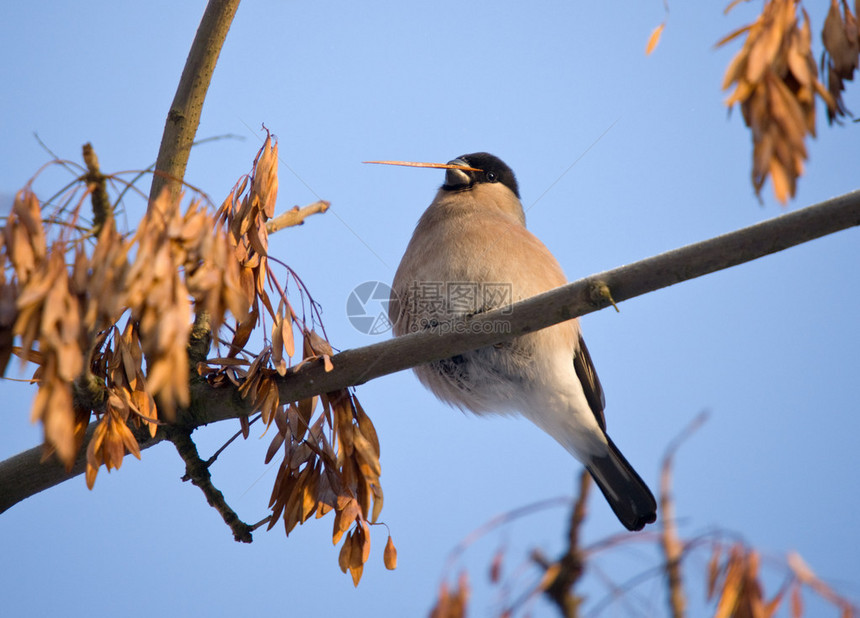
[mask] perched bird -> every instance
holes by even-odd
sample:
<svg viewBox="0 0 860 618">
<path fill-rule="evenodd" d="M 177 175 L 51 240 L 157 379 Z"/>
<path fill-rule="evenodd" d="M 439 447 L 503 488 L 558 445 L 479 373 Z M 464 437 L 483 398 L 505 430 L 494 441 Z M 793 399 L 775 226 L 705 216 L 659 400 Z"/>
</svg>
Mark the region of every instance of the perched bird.
<svg viewBox="0 0 860 618">
<path fill-rule="evenodd" d="M 501 307 L 565 284 L 567 280 L 554 256 L 525 226 L 525 217 L 514 173 L 502 160 L 486 152 L 460 156 L 449 163 L 444 183 L 420 219 L 393 280 L 390 316 L 395 336 L 434 326 L 453 324 L 452 319 Z M 443 401 L 478 414 L 519 412 L 555 439 L 588 469 L 623 526 L 634 531 L 656 520 L 656 503 L 653 494 L 606 434 L 603 391 L 580 331 L 579 321 L 574 319 L 509 341 L 414 368 L 419 380 Z"/>
</svg>

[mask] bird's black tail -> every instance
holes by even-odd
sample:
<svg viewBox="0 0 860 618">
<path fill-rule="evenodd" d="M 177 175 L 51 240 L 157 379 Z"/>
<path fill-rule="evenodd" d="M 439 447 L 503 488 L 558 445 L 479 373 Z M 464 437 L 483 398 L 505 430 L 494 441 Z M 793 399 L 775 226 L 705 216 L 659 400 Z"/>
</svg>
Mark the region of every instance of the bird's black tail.
<svg viewBox="0 0 860 618">
<path fill-rule="evenodd" d="M 641 530 L 646 524 L 653 523 L 656 519 L 656 501 L 648 487 L 620 452 L 610 438 L 606 436 L 609 448 L 607 455 L 591 458 L 585 466 L 594 479 L 621 523 L 629 530 Z"/>
</svg>

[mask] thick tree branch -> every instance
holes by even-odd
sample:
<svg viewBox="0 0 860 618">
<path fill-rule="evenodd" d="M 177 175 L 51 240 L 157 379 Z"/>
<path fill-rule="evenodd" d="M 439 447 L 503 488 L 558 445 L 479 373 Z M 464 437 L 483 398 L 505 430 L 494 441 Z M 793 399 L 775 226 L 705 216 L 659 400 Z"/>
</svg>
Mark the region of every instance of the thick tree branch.
<svg viewBox="0 0 860 618">
<path fill-rule="evenodd" d="M 86 451 L 97 424 L 94 422 L 89 425 L 85 434 L 82 447 L 70 471 L 66 471 L 65 467 L 53 456 L 42 462 L 43 447 L 39 446 L 29 449 L 0 462 L 0 513 L 21 501 L 33 495 L 84 473 L 86 468 Z M 143 427 L 138 429 L 132 428 L 141 450 L 148 448 L 164 439 L 163 433 L 152 439 L 147 428 Z"/>
<path fill-rule="evenodd" d="M 616 303 L 684 281 L 749 261 L 860 224 L 860 190 L 730 233 L 592 276 L 520 302 L 508 308 L 476 315 L 456 325 L 444 324 L 442 328 L 408 335 L 369 346 L 345 351 L 332 357 L 333 370 L 327 373 L 321 363 L 310 363 L 288 372 L 279 382 L 280 401 L 289 402 L 363 383 L 378 377 L 496 343 L 601 309 L 610 303 L 600 289 L 606 285 Z M 40 451 L 38 447 L 0 463 L 0 512 L 28 497 L 84 471 L 76 465 L 72 474 L 58 474 L 55 464 L 39 465 Z M 250 414 L 250 407 L 232 387 L 214 389 L 204 382 L 196 382 L 191 385 L 191 406 L 177 415 L 176 426 L 189 430 L 206 424 Z M 141 448 L 149 446 L 154 442 L 146 441 Z M 44 475 L 40 471 L 47 468 L 52 470 Z M 26 483 L 21 477 L 26 471 Z"/>
<path fill-rule="evenodd" d="M 194 321 L 191 332 L 189 336 L 188 351 L 188 358 L 192 373 L 194 372 L 198 363 L 205 362 L 208 356 L 211 344 L 211 321 L 208 312 L 204 311 L 196 312 Z"/>
<path fill-rule="evenodd" d="M 189 53 L 166 121 L 150 192 L 150 204 L 159 196 L 166 185 L 174 195 L 178 194 L 185 172 L 191 148 L 198 128 L 204 101 L 218 57 L 239 4 L 239 0 L 209 0 Z"/>
<path fill-rule="evenodd" d="M 86 468 L 86 450 L 97 424 L 93 422 L 88 427 L 83 440 L 83 445 L 72 467 L 69 471 L 53 456 L 42 462 L 43 446 L 36 446 L 0 462 L 0 513 L 29 497 L 84 473 Z M 250 407 L 247 401 L 243 400 L 235 388 L 225 389 L 214 389 L 201 380 L 195 380 L 191 385 L 191 404 L 189 408 L 181 411 L 177 420 L 177 427 L 188 430 L 208 424 L 208 412 L 217 408 L 228 418 L 236 418 L 249 415 Z M 132 428 L 141 452 L 167 439 L 165 428 L 160 426 L 153 438 L 146 426 Z"/>
<path fill-rule="evenodd" d="M 684 281 L 744 263 L 847 228 L 860 225 L 860 190 L 745 228 L 585 278 L 517 303 L 509 307 L 475 315 L 457 324 L 442 324 L 440 328 L 412 334 L 364 347 L 345 351 L 331 357 L 335 368 L 327 374 L 321 364 L 302 367 L 298 372 L 289 372 L 280 382 L 279 392 L 282 401 L 292 401 L 351 385 L 357 385 L 378 377 L 503 341 L 605 308 L 610 303 L 602 292 L 603 286 L 608 287 L 615 301 L 620 302 Z"/>
</svg>

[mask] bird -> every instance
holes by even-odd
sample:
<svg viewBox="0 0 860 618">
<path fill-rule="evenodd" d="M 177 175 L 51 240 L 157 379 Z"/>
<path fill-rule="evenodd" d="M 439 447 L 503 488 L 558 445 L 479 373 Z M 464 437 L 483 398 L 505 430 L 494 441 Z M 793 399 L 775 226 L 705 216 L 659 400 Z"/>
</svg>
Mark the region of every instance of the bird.
<svg viewBox="0 0 860 618">
<path fill-rule="evenodd" d="M 568 283 L 559 262 L 536 236 L 527 230 L 517 180 L 511 168 L 499 158 L 484 151 L 460 156 L 445 164 L 445 181 L 419 220 L 393 279 L 388 315 L 395 336 L 452 323 L 455 319 L 502 307 Z M 622 525 L 633 532 L 656 520 L 657 504 L 651 491 L 607 434 L 604 412 L 605 397 L 576 318 L 508 341 L 414 367 L 418 380 L 444 402 L 476 414 L 520 414 L 546 432 L 586 467 Z"/>
</svg>

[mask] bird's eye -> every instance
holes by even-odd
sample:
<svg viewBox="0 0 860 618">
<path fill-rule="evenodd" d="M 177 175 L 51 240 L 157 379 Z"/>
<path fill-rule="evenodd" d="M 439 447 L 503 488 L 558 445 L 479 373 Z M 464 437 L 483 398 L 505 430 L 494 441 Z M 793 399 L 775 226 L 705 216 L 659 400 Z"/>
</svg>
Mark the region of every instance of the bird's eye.
<svg viewBox="0 0 860 618">
<path fill-rule="evenodd" d="M 496 173 L 491 171 L 487 171 L 486 174 L 486 180 L 489 182 L 495 182 L 497 181 L 497 177 Z"/>
</svg>

